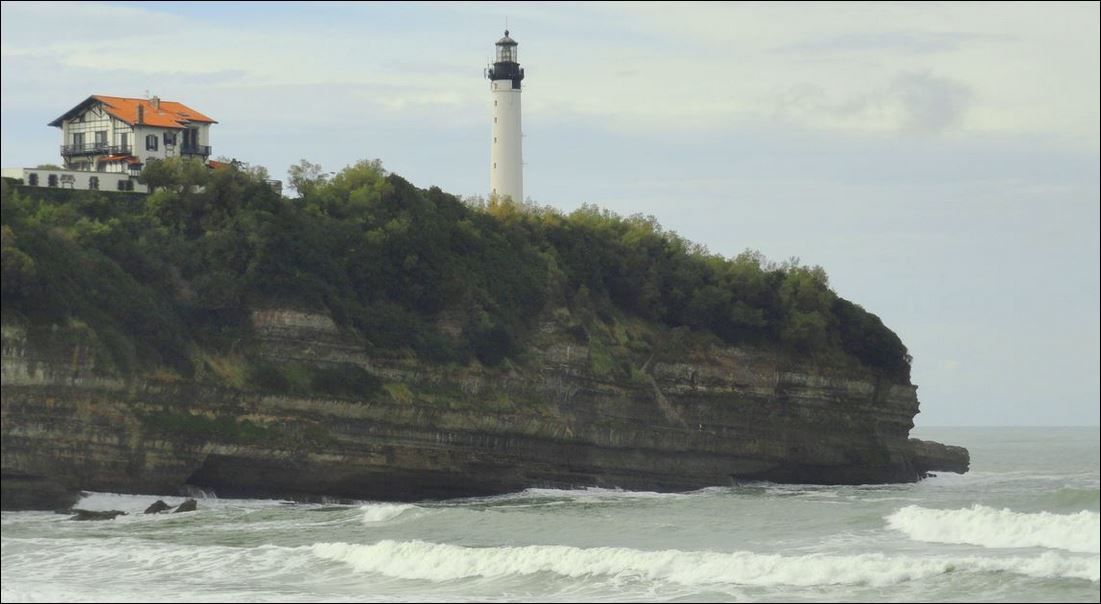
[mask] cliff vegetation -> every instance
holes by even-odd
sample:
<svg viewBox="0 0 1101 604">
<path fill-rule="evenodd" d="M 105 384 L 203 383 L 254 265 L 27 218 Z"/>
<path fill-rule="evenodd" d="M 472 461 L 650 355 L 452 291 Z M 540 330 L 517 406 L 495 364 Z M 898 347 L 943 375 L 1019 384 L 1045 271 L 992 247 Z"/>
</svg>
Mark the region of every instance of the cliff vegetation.
<svg viewBox="0 0 1101 604">
<path fill-rule="evenodd" d="M 651 216 L 619 216 L 591 205 L 569 213 L 508 200 L 464 200 L 435 188 L 419 189 L 375 162 L 361 161 L 331 176 L 305 161 L 291 170 L 298 198 L 281 197 L 264 182 L 265 171 L 236 165 L 210 171 L 199 164 L 171 160 L 147 166 L 144 178 L 156 191 L 143 195 L 38 189 L 2 184 L 2 302 L 5 323 L 20 322 L 42 343 L 59 330 L 86 340 L 102 372 L 159 374 L 164 379 L 196 379 L 272 390 L 342 394 L 383 388 L 376 378 L 356 367 L 273 366 L 247 356 L 252 310 L 279 307 L 325 312 L 343 329 L 360 335 L 374 354 L 406 355 L 437 364 L 523 365 L 524 349 L 544 317 L 552 316 L 592 350 L 594 372 L 631 372 L 607 346 L 630 340 L 615 335 L 629 325 L 643 339 L 667 333 L 662 349 L 675 350 L 676 338 L 710 339 L 831 365 L 860 368 L 908 384 L 911 360 L 901 340 L 874 315 L 831 290 L 825 270 L 793 262 L 771 263 L 752 250 L 727 259 L 662 228 Z"/>
</svg>

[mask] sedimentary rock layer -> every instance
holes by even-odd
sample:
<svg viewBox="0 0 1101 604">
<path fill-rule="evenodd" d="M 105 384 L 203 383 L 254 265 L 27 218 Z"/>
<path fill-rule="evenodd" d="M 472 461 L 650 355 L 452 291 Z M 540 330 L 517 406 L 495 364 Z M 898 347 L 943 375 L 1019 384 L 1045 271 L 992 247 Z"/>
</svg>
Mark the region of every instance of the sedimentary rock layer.
<svg viewBox="0 0 1101 604">
<path fill-rule="evenodd" d="M 552 333 L 527 353 L 524 368 L 495 369 L 433 365 L 407 358 L 374 356 L 322 315 L 272 309 L 253 315 L 262 354 L 275 362 L 358 364 L 385 385 L 361 397 L 316 398 L 249 391 L 153 376 L 127 379 L 96 373 L 91 356 L 77 344 L 42 346 L 18 326 L 3 327 L 2 460 L 7 508 L 9 475 L 73 489 L 173 494 L 189 487 L 212 489 L 223 496 L 336 497 L 383 500 L 409 500 L 494 494 L 536 486 L 599 486 L 654 490 L 682 490 L 756 480 L 836 484 L 915 481 L 930 470 L 967 471 L 967 450 L 908 439 L 918 407 L 915 385 L 886 382 L 867 373 L 791 364 L 770 353 L 747 349 L 710 347 L 669 363 L 651 359 L 626 373 L 600 375 L 592 370 L 591 350 Z"/>
</svg>

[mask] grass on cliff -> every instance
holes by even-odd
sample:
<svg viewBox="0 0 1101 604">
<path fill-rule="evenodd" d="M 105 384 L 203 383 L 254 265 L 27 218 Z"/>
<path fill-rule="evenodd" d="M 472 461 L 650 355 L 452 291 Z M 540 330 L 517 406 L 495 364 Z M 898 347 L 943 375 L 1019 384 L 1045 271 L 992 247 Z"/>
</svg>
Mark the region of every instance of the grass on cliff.
<svg viewBox="0 0 1101 604">
<path fill-rule="evenodd" d="M 651 216 L 622 217 L 589 205 L 569 213 L 506 201 L 470 202 L 433 188 L 423 191 L 374 162 L 358 162 L 329 178 L 301 163 L 291 177 L 301 197 L 282 198 L 263 182 L 261 171 L 231 167 L 210 171 L 181 161 L 161 162 L 147 180 L 157 191 L 145 196 L 83 191 L 57 192 L 2 184 L 2 298 L 4 319 L 32 325 L 67 325 L 77 321 L 94 331 L 105 368 L 124 373 L 166 367 L 187 379 L 200 373 L 222 379 L 204 358 L 229 357 L 248 347 L 250 309 L 279 306 L 327 312 L 344 328 L 362 335 L 374 352 L 405 351 L 432 363 L 499 365 L 520 357 L 555 309 L 568 314 L 572 337 L 594 343 L 593 369 L 598 373 L 631 373 L 617 358 L 629 347 L 615 325 L 635 321 L 707 335 L 719 342 L 768 348 L 796 357 L 859 365 L 896 379 L 909 379 L 910 360 L 904 345 L 877 317 L 834 293 L 822 268 L 769 262 L 755 252 L 724 258 L 663 229 Z M 380 387 L 361 375 L 307 374 L 292 367 L 273 372 L 257 365 L 244 380 L 276 389 L 343 391 L 349 379 L 355 388 Z"/>
<path fill-rule="evenodd" d="M 147 432 L 195 442 L 215 442 L 275 448 L 292 449 L 308 445 L 316 445 L 332 442 L 332 437 L 326 428 L 319 424 L 287 425 L 267 425 L 230 416 L 210 416 L 171 411 L 148 412 L 140 416 L 142 426 Z"/>
</svg>

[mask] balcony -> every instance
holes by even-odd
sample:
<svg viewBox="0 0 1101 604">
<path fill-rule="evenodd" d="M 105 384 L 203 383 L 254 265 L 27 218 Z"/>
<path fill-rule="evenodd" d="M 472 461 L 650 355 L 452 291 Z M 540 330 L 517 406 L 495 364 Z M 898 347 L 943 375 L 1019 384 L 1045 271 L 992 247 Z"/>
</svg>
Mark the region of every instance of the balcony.
<svg viewBox="0 0 1101 604">
<path fill-rule="evenodd" d="M 185 144 L 180 146 L 179 151 L 180 155 L 200 155 L 207 158 L 211 153 L 211 146 L 207 145 L 189 145 Z"/>
<path fill-rule="evenodd" d="M 92 143 L 88 144 L 83 144 L 61 145 L 61 156 L 68 157 L 86 155 L 111 155 L 130 154 L 133 148 L 129 145 L 110 145 L 103 143 Z"/>
</svg>

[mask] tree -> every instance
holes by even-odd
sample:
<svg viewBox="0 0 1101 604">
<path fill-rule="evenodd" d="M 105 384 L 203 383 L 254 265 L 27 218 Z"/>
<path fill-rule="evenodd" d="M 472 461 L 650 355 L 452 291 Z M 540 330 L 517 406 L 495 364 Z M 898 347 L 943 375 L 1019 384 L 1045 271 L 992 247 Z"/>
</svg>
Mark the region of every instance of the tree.
<svg viewBox="0 0 1101 604">
<path fill-rule="evenodd" d="M 182 193 L 195 193 L 208 183 L 210 169 L 199 159 L 173 157 L 162 160 L 148 160 L 137 180 L 150 187 L 150 191 L 161 190 L 170 190 Z"/>
<path fill-rule="evenodd" d="M 324 184 L 328 181 L 328 174 L 324 173 L 321 165 L 312 163 L 302 158 L 298 163 L 291 166 L 288 170 L 288 183 L 297 193 L 299 197 L 306 197 L 313 193 L 318 187 Z"/>
<path fill-rule="evenodd" d="M 178 176 L 173 164 L 166 160 L 157 160 L 151 159 L 146 162 L 138 178 L 139 182 L 148 186 L 150 191 L 165 190 L 176 185 L 177 177 Z"/>
<path fill-rule="evenodd" d="M 14 233 L 10 226 L 5 224 L 0 229 L 0 272 L 0 281 L 5 298 L 22 295 L 24 291 L 35 279 L 35 264 L 32 258 L 17 247 Z"/>
</svg>

